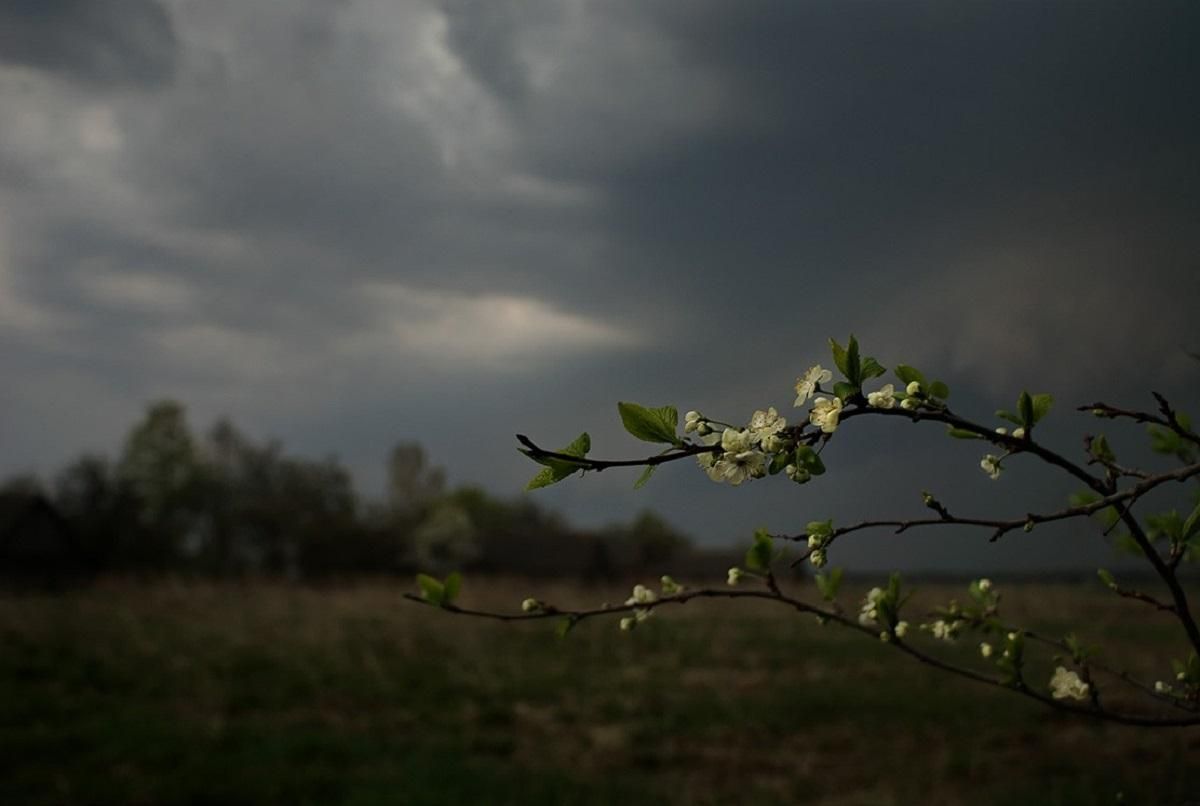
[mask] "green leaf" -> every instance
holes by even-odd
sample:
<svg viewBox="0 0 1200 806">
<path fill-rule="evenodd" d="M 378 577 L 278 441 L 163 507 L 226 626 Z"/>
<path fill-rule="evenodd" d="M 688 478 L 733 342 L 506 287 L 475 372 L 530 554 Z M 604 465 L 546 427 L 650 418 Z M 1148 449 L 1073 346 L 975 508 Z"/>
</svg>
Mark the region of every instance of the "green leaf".
<svg viewBox="0 0 1200 806">
<path fill-rule="evenodd" d="M 1053 396 L 1049 394 L 1035 394 L 1032 398 L 1032 422 L 1035 424 L 1045 417 L 1051 409 L 1053 402 Z"/>
<path fill-rule="evenodd" d="M 905 386 L 914 381 L 918 382 L 924 390 L 927 385 L 924 376 L 920 371 L 910 366 L 904 365 L 897 365 L 894 371 L 896 375 Z"/>
<path fill-rule="evenodd" d="M 851 334 L 849 341 L 846 354 L 846 375 L 849 382 L 856 387 L 861 386 L 861 365 L 858 342 L 855 337 Z"/>
<path fill-rule="evenodd" d="M 958 439 L 982 439 L 982 436 L 972 431 L 965 429 L 951 426 L 947 428 L 947 433 L 950 437 Z"/>
<path fill-rule="evenodd" d="M 1034 425 L 1034 410 L 1032 398 L 1027 391 L 1023 391 L 1018 399 L 1017 408 L 1021 420 L 1020 424 L 1029 429 Z"/>
<path fill-rule="evenodd" d="M 1198 533 L 1200 533 L 1200 504 L 1199 502 L 1186 519 L 1181 529 L 1182 540 L 1189 540 Z"/>
<path fill-rule="evenodd" d="M 839 345 L 836 340 L 830 338 L 829 343 L 835 365 L 842 374 L 847 377 L 849 376 L 847 358 L 847 351 Z"/>
<path fill-rule="evenodd" d="M 1024 424 L 1022 420 L 1016 415 L 1005 410 L 996 410 L 995 416 L 1017 426 L 1023 426 Z"/>
<path fill-rule="evenodd" d="M 1116 588 L 1117 584 L 1113 575 L 1107 570 L 1102 568 L 1097 570 L 1097 575 L 1106 586 L 1110 588 Z"/>
<path fill-rule="evenodd" d="M 838 398 L 845 402 L 860 391 L 859 387 L 851 383 L 843 381 L 840 381 L 834 384 L 833 391 Z"/>
<path fill-rule="evenodd" d="M 451 572 L 445 579 L 443 583 L 443 604 L 451 604 L 461 589 L 462 577 L 459 572 Z"/>
<path fill-rule="evenodd" d="M 1090 447 L 1091 454 L 1097 459 L 1101 461 L 1110 463 L 1115 461 L 1115 455 L 1105 436 L 1102 434 L 1095 437 L 1091 440 Z"/>
<path fill-rule="evenodd" d="M 426 574 L 417 574 L 416 580 L 418 585 L 421 590 L 423 598 L 430 603 L 437 606 L 441 606 L 445 600 L 445 592 L 443 583 L 435 578 Z"/>
<path fill-rule="evenodd" d="M 1068 500 L 1072 507 L 1080 507 L 1088 505 L 1100 500 L 1101 496 L 1093 491 L 1089 490 L 1082 490 L 1069 495 Z"/>
<path fill-rule="evenodd" d="M 566 637 L 574 627 L 578 620 L 576 616 L 566 616 L 557 622 L 555 630 L 556 636 L 561 639 Z"/>
<path fill-rule="evenodd" d="M 750 570 L 766 572 L 769 568 L 774 555 L 774 544 L 768 532 L 761 528 L 754 533 L 754 542 L 745 555 L 745 565 Z"/>
<path fill-rule="evenodd" d="M 632 402 L 618 402 L 618 409 L 623 425 L 629 433 L 640 440 L 659 443 L 678 444 L 679 440 L 676 434 L 678 419 L 677 408 L 670 406 L 655 408 L 648 408 Z"/>
<path fill-rule="evenodd" d="M 773 455 L 768 471 L 770 475 L 775 475 L 782 471 L 792 461 L 793 455 L 791 452 L 782 451 Z"/>
<path fill-rule="evenodd" d="M 812 475 L 821 475 L 825 473 L 826 469 L 819 455 L 810 447 L 805 445 L 797 446 L 796 453 L 796 457 L 798 465 L 802 466 Z"/>
<path fill-rule="evenodd" d="M 827 601 L 832 601 L 835 599 L 843 577 L 843 569 L 839 567 L 830 569 L 829 574 L 819 573 L 814 576 L 814 580 L 823 599 Z"/>
<path fill-rule="evenodd" d="M 860 375 L 860 383 L 886 374 L 886 368 L 880 365 L 876 359 L 872 357 L 863 357 L 861 362 Z"/>
<path fill-rule="evenodd" d="M 533 490 L 552 485 L 566 478 L 581 469 L 578 465 L 565 461 L 549 458 L 534 458 L 539 463 L 546 467 L 533 477 L 526 486 L 527 491 Z M 584 458 L 591 446 L 589 433 L 584 432 L 568 445 L 560 449 L 557 453 Z M 522 450 L 526 455 L 530 455 L 530 451 Z"/>
<path fill-rule="evenodd" d="M 948 398 L 950 394 L 950 391 L 947 385 L 941 381 L 933 381 L 926 392 L 932 397 L 944 400 Z"/>
<path fill-rule="evenodd" d="M 635 482 L 634 486 L 634 490 L 642 488 L 646 484 L 657 468 L 657 465 L 648 465 L 639 477 Z"/>
</svg>

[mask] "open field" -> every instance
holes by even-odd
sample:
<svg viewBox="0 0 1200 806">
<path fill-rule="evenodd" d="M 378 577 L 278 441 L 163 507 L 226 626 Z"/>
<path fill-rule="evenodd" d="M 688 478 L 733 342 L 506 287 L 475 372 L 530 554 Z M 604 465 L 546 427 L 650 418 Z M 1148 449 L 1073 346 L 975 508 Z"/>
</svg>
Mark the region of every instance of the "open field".
<svg viewBox="0 0 1200 806">
<path fill-rule="evenodd" d="M 875 643 L 772 606 L 702 601 L 663 611 L 630 635 L 594 620 L 558 641 L 551 622 L 511 625 L 455 617 L 405 602 L 402 588 L 380 582 L 324 591 L 283 585 L 107 584 L 61 597 L 5 595 L 0 601 L 0 804 L 656 804 L 661 803 L 820 804 L 1170 804 L 1200 798 L 1200 729 L 1150 731 L 1068 719 L 1006 693 L 941 676 Z M 1182 654 L 1182 645 L 1166 618 L 1096 590 L 1061 586 L 1035 593 L 1045 616 L 1027 624 L 1051 630 L 1087 623 L 1083 638 L 1124 648 L 1151 679 L 1170 675 L 1153 660 Z M 463 603 L 515 606 L 530 593 L 565 604 L 616 601 L 626 593 L 467 580 Z M 1035 591 L 1004 589 L 1011 620 L 1028 619 Z M 923 591 L 914 612 L 952 594 L 943 588 Z"/>
</svg>

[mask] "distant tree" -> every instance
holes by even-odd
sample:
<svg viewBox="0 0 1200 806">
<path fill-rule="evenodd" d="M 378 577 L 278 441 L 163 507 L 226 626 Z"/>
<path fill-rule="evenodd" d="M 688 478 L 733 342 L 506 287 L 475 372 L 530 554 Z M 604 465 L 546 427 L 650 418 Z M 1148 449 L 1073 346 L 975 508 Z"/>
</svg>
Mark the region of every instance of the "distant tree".
<svg viewBox="0 0 1200 806">
<path fill-rule="evenodd" d="M 118 483 L 127 487 L 138 503 L 138 517 L 130 553 L 136 564 L 162 568 L 176 563 L 185 552 L 185 543 L 197 525 L 202 479 L 197 448 L 187 422 L 185 408 L 175 401 L 163 400 L 151 405 L 142 421 L 135 426 L 127 437 L 116 471 Z"/>
<path fill-rule="evenodd" d="M 423 446 L 413 442 L 404 442 L 396 445 L 388 456 L 387 471 L 387 498 L 389 506 L 397 513 L 406 513 L 422 508 L 442 497 L 445 491 L 445 473 L 441 468 L 429 466 Z"/>
<path fill-rule="evenodd" d="M 104 456 L 84 454 L 55 475 L 53 487 L 53 500 L 58 510 L 70 525 L 81 549 L 95 569 L 117 569 L 123 562 L 121 537 L 139 529 L 138 503 L 129 486 L 119 480 L 111 463 Z"/>
</svg>

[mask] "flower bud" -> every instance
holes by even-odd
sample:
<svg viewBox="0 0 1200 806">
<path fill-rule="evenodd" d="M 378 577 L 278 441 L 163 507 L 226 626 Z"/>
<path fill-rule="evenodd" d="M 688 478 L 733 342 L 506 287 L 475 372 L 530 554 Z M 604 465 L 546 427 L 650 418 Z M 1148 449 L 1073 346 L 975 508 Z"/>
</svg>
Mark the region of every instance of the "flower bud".
<svg viewBox="0 0 1200 806">
<path fill-rule="evenodd" d="M 1017 439 L 1023 439 L 1026 433 L 1025 428 L 1021 427 L 1013 429 L 1012 436 Z"/>
<path fill-rule="evenodd" d="M 537 599 L 531 598 L 527 598 L 523 600 L 521 607 L 524 612 L 529 613 L 537 612 L 542 610 L 543 606 Z"/>
<path fill-rule="evenodd" d="M 916 381 L 913 381 L 906 385 L 906 394 L 911 396 L 919 394 L 921 391 L 921 387 L 920 383 Z"/>
</svg>

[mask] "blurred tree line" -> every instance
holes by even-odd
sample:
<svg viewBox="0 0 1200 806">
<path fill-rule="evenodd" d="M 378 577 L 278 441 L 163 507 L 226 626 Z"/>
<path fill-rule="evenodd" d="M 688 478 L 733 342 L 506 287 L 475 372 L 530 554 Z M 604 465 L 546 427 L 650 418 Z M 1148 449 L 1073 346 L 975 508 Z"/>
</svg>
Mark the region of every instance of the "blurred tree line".
<svg viewBox="0 0 1200 806">
<path fill-rule="evenodd" d="M 582 533 L 528 499 L 499 500 L 478 487 L 447 488 L 444 471 L 431 465 L 422 447 L 414 443 L 397 444 L 388 457 L 386 493 L 382 501 L 365 500 L 356 492 L 349 472 L 334 458 L 314 460 L 288 455 L 278 441 L 256 442 L 225 418 L 200 437 L 191 432 L 184 406 L 172 400 L 151 404 L 144 418 L 132 428 L 116 461 L 97 455 L 82 455 L 46 482 L 30 475 L 9 479 L 0 490 L 0 576 L 22 567 L 49 570 L 69 564 L 82 573 L 185 573 L 218 577 L 267 574 L 311 580 L 356 575 L 459 569 L 518 575 L 571 575 L 598 581 L 643 572 L 679 572 L 678 562 L 694 563 L 698 555 L 687 538 L 653 513 L 645 512 L 630 523 Z M 725 558 L 711 557 L 714 574 Z"/>
</svg>

